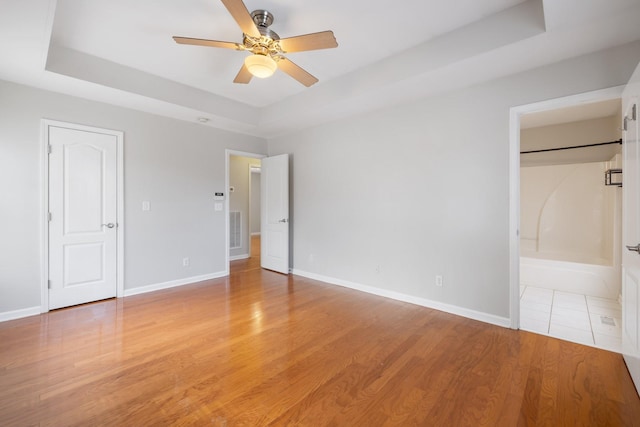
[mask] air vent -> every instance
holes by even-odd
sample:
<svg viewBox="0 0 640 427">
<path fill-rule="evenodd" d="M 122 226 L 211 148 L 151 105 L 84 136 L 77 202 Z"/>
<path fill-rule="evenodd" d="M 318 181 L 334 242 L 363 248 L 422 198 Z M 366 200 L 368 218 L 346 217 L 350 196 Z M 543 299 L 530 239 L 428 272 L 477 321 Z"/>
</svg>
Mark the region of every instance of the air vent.
<svg viewBox="0 0 640 427">
<path fill-rule="evenodd" d="M 615 319 L 611 317 L 602 315 L 600 316 L 601 322 L 602 324 L 610 326 L 616 326 Z"/>
<path fill-rule="evenodd" d="M 242 238 L 241 231 L 241 212 L 237 211 L 230 211 L 230 233 L 229 237 L 230 245 L 230 249 L 236 249 L 241 248 L 242 244 L 241 239 Z"/>
</svg>

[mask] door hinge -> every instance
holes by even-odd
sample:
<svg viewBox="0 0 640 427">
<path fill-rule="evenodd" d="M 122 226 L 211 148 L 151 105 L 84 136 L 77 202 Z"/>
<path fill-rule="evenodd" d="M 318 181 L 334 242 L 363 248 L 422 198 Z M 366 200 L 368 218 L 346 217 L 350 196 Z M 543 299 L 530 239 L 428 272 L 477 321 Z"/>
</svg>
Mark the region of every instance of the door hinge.
<svg viewBox="0 0 640 427">
<path fill-rule="evenodd" d="M 637 104 L 634 104 L 631 111 L 631 116 L 625 116 L 623 120 L 623 131 L 627 132 L 628 128 L 628 121 L 633 121 L 637 120 Z"/>
<path fill-rule="evenodd" d="M 47 280 L 47 283 L 48 289 L 51 289 L 51 280 Z"/>
<path fill-rule="evenodd" d="M 52 215 L 51 212 L 48 212 L 48 215 L 47 215 L 49 223 L 52 219 Z"/>
<path fill-rule="evenodd" d="M 47 147 L 47 153 L 50 154 L 52 153 L 52 146 L 49 144 Z"/>
</svg>

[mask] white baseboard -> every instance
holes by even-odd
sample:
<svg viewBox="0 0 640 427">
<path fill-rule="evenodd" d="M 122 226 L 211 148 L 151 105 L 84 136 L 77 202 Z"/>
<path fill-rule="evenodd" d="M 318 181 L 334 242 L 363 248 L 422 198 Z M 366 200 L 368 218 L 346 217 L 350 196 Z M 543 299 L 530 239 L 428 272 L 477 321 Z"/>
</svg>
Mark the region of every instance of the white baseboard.
<svg viewBox="0 0 640 427">
<path fill-rule="evenodd" d="M 5 312 L 0 312 L 0 322 L 2 322 L 21 318 L 41 314 L 41 306 L 36 306 L 38 307 L 33 307 Z"/>
<path fill-rule="evenodd" d="M 250 257 L 250 255 L 248 254 L 243 254 L 239 255 L 231 256 L 230 255 L 229 260 L 232 261 L 244 259 L 246 259 Z"/>
<path fill-rule="evenodd" d="M 126 297 L 155 291 L 165 289 L 186 285 L 227 276 L 230 274 L 226 271 L 204 275 L 185 278 L 161 283 L 138 287 L 130 289 L 125 289 L 124 296 Z"/>
<path fill-rule="evenodd" d="M 368 293 L 437 310 L 479 321 L 507 328 L 511 328 L 511 319 L 473 310 L 424 298 L 418 297 L 361 284 L 307 272 L 296 269 L 292 269 L 292 273 L 303 277 Z"/>
<path fill-rule="evenodd" d="M 125 290 L 124 297 L 146 293 L 169 288 L 176 287 L 227 276 L 229 275 L 228 271 L 224 271 L 205 275 L 195 276 L 161 283 L 128 289 Z M 12 320 L 35 315 L 41 314 L 41 306 L 5 312 L 0 312 L 0 322 Z"/>
<path fill-rule="evenodd" d="M 296 269 L 292 269 L 293 274 L 315 280 L 356 290 L 363 292 L 430 308 L 495 325 L 510 328 L 511 324 L 510 319 L 457 306 L 374 287 L 303 271 Z M 125 290 L 124 295 L 126 297 L 195 283 L 227 276 L 228 272 L 224 271 L 206 275 L 196 276 L 150 285 Z M 0 313 L 0 322 L 41 314 L 40 306 Z"/>
<path fill-rule="evenodd" d="M 257 236 L 261 235 L 261 232 L 253 232 L 252 231 L 251 236 Z"/>
</svg>

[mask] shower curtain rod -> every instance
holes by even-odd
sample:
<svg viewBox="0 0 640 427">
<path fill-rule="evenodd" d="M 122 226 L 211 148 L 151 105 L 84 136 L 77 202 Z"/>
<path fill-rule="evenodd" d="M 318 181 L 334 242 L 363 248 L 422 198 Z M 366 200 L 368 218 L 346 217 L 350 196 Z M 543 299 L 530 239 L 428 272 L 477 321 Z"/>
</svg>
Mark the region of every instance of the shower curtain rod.
<svg viewBox="0 0 640 427">
<path fill-rule="evenodd" d="M 564 150 L 583 148 L 591 147 L 608 145 L 617 144 L 622 144 L 622 139 L 619 140 L 607 142 L 590 144 L 575 146 L 562 147 L 545 149 L 526 151 L 521 151 L 520 154 L 524 154 L 537 153 Z"/>
</svg>

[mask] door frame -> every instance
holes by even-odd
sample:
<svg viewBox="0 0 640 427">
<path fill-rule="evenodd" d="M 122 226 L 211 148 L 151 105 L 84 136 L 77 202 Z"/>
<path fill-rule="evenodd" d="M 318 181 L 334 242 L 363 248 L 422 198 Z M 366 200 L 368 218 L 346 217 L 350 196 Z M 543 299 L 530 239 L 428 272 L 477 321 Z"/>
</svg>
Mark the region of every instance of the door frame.
<svg viewBox="0 0 640 427">
<path fill-rule="evenodd" d="M 230 238 L 230 223 L 229 219 L 230 199 L 230 180 L 229 176 L 230 172 L 230 156 L 237 156 L 250 158 L 261 159 L 269 156 L 267 154 L 253 153 L 229 149 L 225 149 L 225 186 L 224 190 L 225 196 L 224 204 L 225 226 L 225 267 L 226 265 L 225 275 L 230 275 L 230 250 L 229 246 Z M 249 237 L 249 256 L 250 254 L 250 239 Z M 251 173 L 249 167 L 249 179 Z"/>
<path fill-rule="evenodd" d="M 520 329 L 520 243 L 519 239 L 520 223 L 520 117 L 530 113 L 558 109 L 582 104 L 621 98 L 625 85 L 608 88 L 542 101 L 510 108 L 509 133 L 509 285 L 510 295 L 509 299 L 510 317 L 510 328 L 515 329 Z"/>
<path fill-rule="evenodd" d="M 49 277 L 49 222 L 48 218 L 49 208 L 49 163 L 48 159 L 49 133 L 49 127 L 61 127 L 74 130 L 105 134 L 116 137 L 116 190 L 117 238 L 116 248 L 117 252 L 116 261 L 116 297 L 120 298 L 124 296 L 124 190 L 123 151 L 124 133 L 119 131 L 47 119 L 41 119 L 41 164 L 42 178 L 41 231 L 41 301 L 40 312 L 45 313 L 49 311 L 48 285 Z"/>
</svg>

